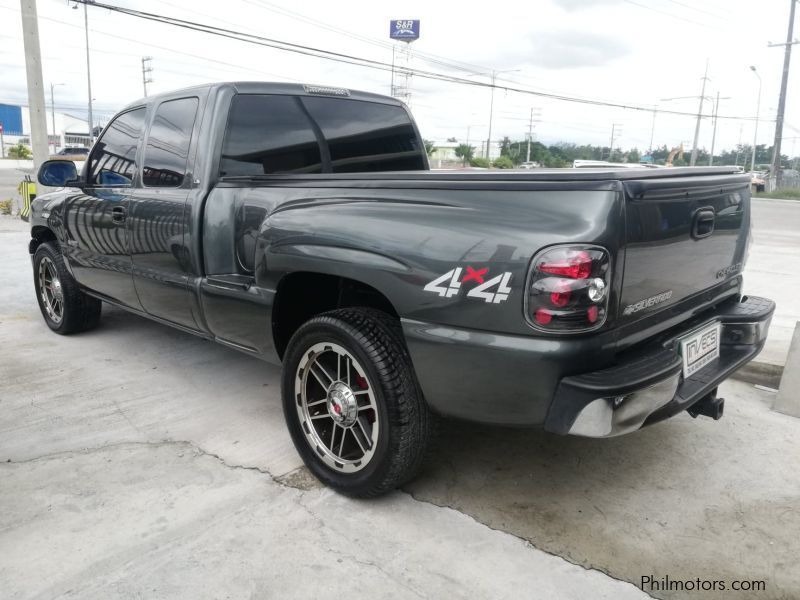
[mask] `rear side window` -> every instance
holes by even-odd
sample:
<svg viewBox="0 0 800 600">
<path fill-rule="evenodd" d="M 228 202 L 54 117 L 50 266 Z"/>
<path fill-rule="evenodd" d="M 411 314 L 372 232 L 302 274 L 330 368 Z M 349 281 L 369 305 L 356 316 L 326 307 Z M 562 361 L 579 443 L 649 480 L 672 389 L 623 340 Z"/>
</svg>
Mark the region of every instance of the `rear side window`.
<svg viewBox="0 0 800 600">
<path fill-rule="evenodd" d="M 142 178 L 143 184 L 148 187 L 181 187 L 185 177 L 190 143 L 198 106 L 198 98 L 192 97 L 164 102 L 158 106 L 150 130 L 144 152 Z"/>
<path fill-rule="evenodd" d="M 223 145 L 220 174 L 226 176 L 292 173 L 321 173 L 322 169 L 319 145 L 310 121 L 299 99 L 295 97 L 274 95 L 238 95 L 233 98 Z"/>
<path fill-rule="evenodd" d="M 406 111 L 399 106 L 338 98 L 304 97 L 302 101 L 321 130 L 329 147 L 332 173 L 407 170 L 418 170 L 426 168 L 416 132 Z"/>
<path fill-rule="evenodd" d="M 89 185 L 118 187 L 130 186 L 135 169 L 135 158 L 138 142 L 143 132 L 145 108 L 140 108 L 124 113 L 116 117 L 107 127 L 93 148 L 89 161 Z"/>
</svg>

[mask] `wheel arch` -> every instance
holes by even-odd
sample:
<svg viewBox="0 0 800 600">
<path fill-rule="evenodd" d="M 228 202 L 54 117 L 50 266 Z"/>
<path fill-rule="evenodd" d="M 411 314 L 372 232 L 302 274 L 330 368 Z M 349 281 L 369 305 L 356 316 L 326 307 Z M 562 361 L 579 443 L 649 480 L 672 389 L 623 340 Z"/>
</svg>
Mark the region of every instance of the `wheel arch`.
<svg viewBox="0 0 800 600">
<path fill-rule="evenodd" d="M 29 252 L 32 256 L 36 252 L 37 248 L 44 243 L 51 241 L 57 241 L 57 238 L 54 232 L 48 227 L 40 225 L 36 225 L 31 228 L 31 239 L 29 243 Z"/>
<path fill-rule="evenodd" d="M 315 271 L 296 271 L 284 275 L 278 282 L 272 314 L 272 330 L 275 349 L 279 357 L 283 358 L 288 343 L 292 336 L 302 324 L 319 314 L 340 308 L 367 307 L 380 310 L 399 321 L 399 313 L 388 297 L 375 287 L 362 281 L 344 276 Z"/>
</svg>

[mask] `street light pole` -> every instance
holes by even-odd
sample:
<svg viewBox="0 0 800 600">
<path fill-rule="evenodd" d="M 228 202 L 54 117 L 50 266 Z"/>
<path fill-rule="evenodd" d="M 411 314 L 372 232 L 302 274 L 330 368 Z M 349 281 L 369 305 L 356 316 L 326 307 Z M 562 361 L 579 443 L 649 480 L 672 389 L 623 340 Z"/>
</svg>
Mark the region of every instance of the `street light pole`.
<svg viewBox="0 0 800 600">
<path fill-rule="evenodd" d="M 55 84 L 51 82 L 50 84 L 51 98 L 51 113 L 53 137 L 55 139 L 57 135 L 56 128 L 55 118 L 54 101 L 54 87 L 60 85 L 64 85 L 63 83 L 59 83 Z M 54 140 L 53 146 L 55 152 L 57 149 L 57 145 Z"/>
<path fill-rule="evenodd" d="M 750 69 L 758 79 L 759 85 L 757 100 L 757 105 L 755 125 L 753 141 L 753 149 L 752 153 L 750 171 L 754 171 L 756 155 L 757 141 L 759 121 L 760 111 L 760 106 L 762 87 L 762 80 L 755 66 L 750 65 Z"/>
<path fill-rule="evenodd" d="M 510 69 L 505 71 L 491 70 L 491 90 L 490 111 L 489 122 L 488 137 L 484 155 L 487 160 L 489 159 L 493 119 L 493 107 L 495 87 L 496 78 L 499 73 L 517 72 L 520 69 Z"/>
</svg>

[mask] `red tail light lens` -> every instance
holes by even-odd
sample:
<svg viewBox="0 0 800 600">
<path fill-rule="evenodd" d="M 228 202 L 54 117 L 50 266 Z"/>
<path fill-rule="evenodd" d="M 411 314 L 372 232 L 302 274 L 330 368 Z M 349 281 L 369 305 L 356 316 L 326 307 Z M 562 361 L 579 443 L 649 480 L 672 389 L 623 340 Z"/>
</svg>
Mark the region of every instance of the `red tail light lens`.
<svg viewBox="0 0 800 600">
<path fill-rule="evenodd" d="M 608 252 L 601 247 L 588 245 L 565 245 L 551 247 L 538 253 L 533 259 L 527 287 L 528 292 L 525 310 L 528 323 L 538 330 L 550 332 L 582 332 L 598 328 L 605 322 L 608 306 L 608 292 L 610 284 L 610 257 Z"/>
</svg>

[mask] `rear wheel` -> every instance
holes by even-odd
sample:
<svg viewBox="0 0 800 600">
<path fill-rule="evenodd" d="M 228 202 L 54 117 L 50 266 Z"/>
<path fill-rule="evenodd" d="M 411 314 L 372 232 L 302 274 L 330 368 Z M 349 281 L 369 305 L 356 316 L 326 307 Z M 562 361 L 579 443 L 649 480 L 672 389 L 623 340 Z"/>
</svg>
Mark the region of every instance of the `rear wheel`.
<svg viewBox="0 0 800 600">
<path fill-rule="evenodd" d="M 434 420 L 419 390 L 410 360 L 396 320 L 377 310 L 356 308 L 332 311 L 309 320 L 292 337 L 285 355 L 282 384 L 285 417 L 295 446 L 309 469 L 324 483 L 347 495 L 362 497 L 376 496 L 391 490 L 411 479 L 420 468 L 433 435 Z"/>
<path fill-rule="evenodd" d="M 64 264 L 63 258 L 55 242 L 46 242 L 39 246 L 34 255 L 34 285 L 40 309 L 46 323 L 54 331 L 61 334 L 68 334 L 87 330 L 96 326 L 100 317 L 102 304 L 100 300 L 89 296 L 82 292 Z"/>
</svg>

